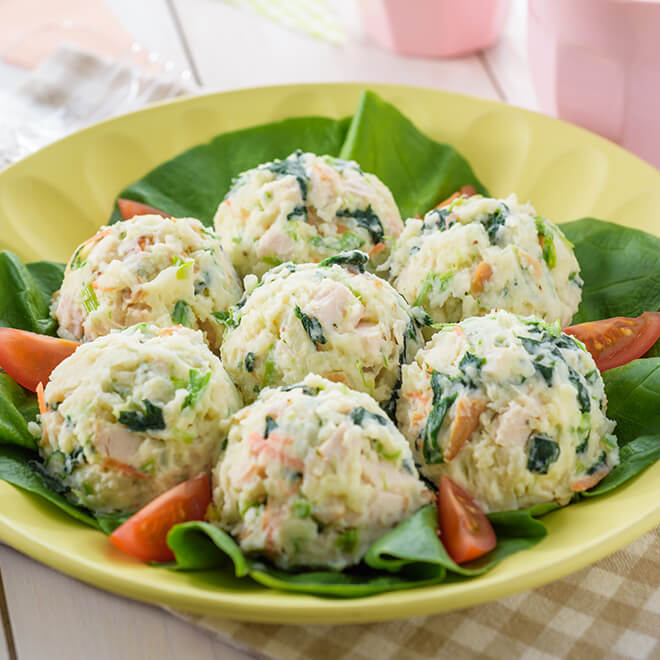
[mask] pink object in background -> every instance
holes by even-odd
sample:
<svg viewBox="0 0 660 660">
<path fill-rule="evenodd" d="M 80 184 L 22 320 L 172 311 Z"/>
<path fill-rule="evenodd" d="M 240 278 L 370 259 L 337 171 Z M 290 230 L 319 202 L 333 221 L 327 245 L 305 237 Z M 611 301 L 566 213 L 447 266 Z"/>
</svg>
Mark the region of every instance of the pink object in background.
<svg viewBox="0 0 660 660">
<path fill-rule="evenodd" d="M 540 107 L 543 111 L 594 131 L 618 143 L 660 169 L 660 2 L 645 0 L 529 0 L 528 47 L 532 75 Z"/>
<path fill-rule="evenodd" d="M 489 47 L 497 40 L 509 8 L 510 0 L 359 0 L 363 26 L 367 35 L 382 47 L 406 55 L 441 57 L 463 55 Z"/>
<path fill-rule="evenodd" d="M 15 66 L 33 68 L 55 51 L 63 40 L 73 42 L 95 54 L 117 57 L 130 48 L 134 40 L 102 0 L 0 0 L 0 53 L 7 62 Z"/>
</svg>

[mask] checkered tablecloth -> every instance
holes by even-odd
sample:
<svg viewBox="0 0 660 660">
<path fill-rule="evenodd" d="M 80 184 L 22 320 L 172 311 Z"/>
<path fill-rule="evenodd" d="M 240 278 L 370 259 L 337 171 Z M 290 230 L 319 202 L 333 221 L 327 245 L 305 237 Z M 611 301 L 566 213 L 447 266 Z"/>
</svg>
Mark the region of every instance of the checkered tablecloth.
<svg viewBox="0 0 660 660">
<path fill-rule="evenodd" d="M 592 566 L 550 584 L 489 603 L 450 613 L 383 623 L 333 626 L 298 626 L 244 623 L 213 617 L 181 613 L 176 614 L 216 634 L 225 641 L 258 657 L 297 660 L 312 658 L 316 660 L 421 660 L 447 657 L 453 660 L 480 658 L 561 658 L 579 660 L 607 658 L 636 659 L 660 658 L 660 527 L 625 548 Z"/>
</svg>

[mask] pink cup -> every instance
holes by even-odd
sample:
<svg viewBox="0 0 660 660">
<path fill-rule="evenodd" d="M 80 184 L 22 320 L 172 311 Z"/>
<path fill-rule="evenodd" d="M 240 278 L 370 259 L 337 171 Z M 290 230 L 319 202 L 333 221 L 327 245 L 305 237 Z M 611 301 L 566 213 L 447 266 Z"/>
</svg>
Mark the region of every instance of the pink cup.
<svg viewBox="0 0 660 660">
<path fill-rule="evenodd" d="M 660 2 L 651 0 L 529 0 L 528 43 L 530 65 L 540 107 L 544 111 L 594 131 L 620 144 L 660 168 Z"/>
<path fill-rule="evenodd" d="M 489 47 L 497 40 L 508 11 L 510 0 L 360 0 L 363 27 L 367 35 L 383 48 L 402 54 L 419 56 L 442 57 L 462 55 Z"/>
</svg>

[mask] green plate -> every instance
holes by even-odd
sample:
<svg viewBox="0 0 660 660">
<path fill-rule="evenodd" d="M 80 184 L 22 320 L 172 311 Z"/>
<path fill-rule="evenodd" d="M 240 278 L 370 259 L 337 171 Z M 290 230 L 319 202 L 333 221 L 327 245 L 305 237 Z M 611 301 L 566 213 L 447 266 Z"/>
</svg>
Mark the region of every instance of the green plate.
<svg viewBox="0 0 660 660">
<path fill-rule="evenodd" d="M 15 548 L 63 572 L 100 587 L 136 599 L 197 612 L 255 621 L 290 623 L 356 623 L 428 614 L 472 605 L 546 583 L 581 568 L 617 550 L 660 523 L 660 466 L 659 462 L 612 494 L 568 507 L 547 516 L 548 537 L 532 549 L 509 557 L 489 573 L 472 581 L 394 592 L 358 599 L 344 600 L 278 592 L 221 573 L 177 573 L 150 567 L 114 551 L 105 536 L 70 519 L 45 502 L 0 481 L 0 538 Z M 117 191 L 176 153 L 223 132 L 288 117 L 315 114 L 338 118 L 354 113 L 362 85 L 334 84 L 273 87 L 209 95 L 167 103 L 93 126 L 48 147 L 0 173 L 0 247 L 15 251 L 25 260 L 51 259 L 66 261 L 77 244 L 90 236 L 109 216 Z M 541 214 L 560 222 L 589 215 L 660 234 L 660 172 L 602 138 L 556 120 L 497 103 L 437 91 L 398 86 L 368 86 L 394 104 L 432 138 L 453 144 L 468 160 L 493 195 L 503 196 L 515 190 L 523 201 L 529 199 Z"/>
</svg>

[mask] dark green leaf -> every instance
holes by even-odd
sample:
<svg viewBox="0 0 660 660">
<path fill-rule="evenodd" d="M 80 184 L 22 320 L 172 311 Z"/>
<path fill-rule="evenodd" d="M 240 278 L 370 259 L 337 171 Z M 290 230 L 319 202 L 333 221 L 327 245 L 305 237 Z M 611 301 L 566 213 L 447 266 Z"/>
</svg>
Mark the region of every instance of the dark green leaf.
<svg viewBox="0 0 660 660">
<path fill-rule="evenodd" d="M 601 495 L 611 491 L 635 476 L 660 458 L 660 435 L 646 435 L 633 440 L 621 448 L 619 454 L 620 462 L 594 489 L 582 493 L 583 496 L 590 497 Z"/>
<path fill-rule="evenodd" d="M 12 444 L 32 449 L 36 448 L 36 442 L 28 430 L 27 425 L 29 421 L 34 421 L 38 412 L 38 406 L 35 395 L 29 392 L 16 383 L 4 373 L 0 371 L 0 444 Z"/>
<path fill-rule="evenodd" d="M 437 371 L 433 371 L 431 378 L 431 385 L 433 393 L 433 406 L 428 416 L 424 430 L 423 449 L 424 458 L 429 463 L 435 464 L 444 462 L 443 452 L 438 443 L 438 435 L 447 412 L 457 397 L 456 384 L 452 379 Z"/>
<path fill-rule="evenodd" d="M 294 176 L 299 184 L 302 199 L 306 202 L 307 196 L 309 178 L 302 162 L 301 163 L 302 150 L 298 149 L 285 159 L 275 161 L 266 166 L 267 169 L 274 173 L 279 177 L 290 176 Z M 295 207 L 299 209 L 302 207 Z"/>
<path fill-rule="evenodd" d="M 99 524 L 90 513 L 74 506 L 52 488 L 50 484 L 45 482 L 41 474 L 30 467 L 30 461 L 34 461 L 36 454 L 16 447 L 0 446 L 0 478 L 24 490 L 37 495 L 49 501 L 74 518 L 96 528 L 100 528 Z"/>
<path fill-rule="evenodd" d="M 540 474 L 547 474 L 550 466 L 553 463 L 559 458 L 560 450 L 558 443 L 550 438 L 547 434 L 539 433 L 531 436 L 529 440 L 527 468 L 529 471 Z"/>
<path fill-rule="evenodd" d="M 176 558 L 176 568 L 180 570 L 200 570 L 222 566 L 227 564 L 229 559 L 233 564 L 235 574 L 238 578 L 247 575 L 248 565 L 239 547 L 228 534 L 211 524 L 204 522 L 193 521 L 176 525 L 169 532 L 167 541 Z"/>
<path fill-rule="evenodd" d="M 39 261 L 26 264 L 26 267 L 32 277 L 34 283 L 40 291 L 43 299 L 47 306 L 50 307 L 52 295 L 59 290 L 64 276 L 65 264 L 49 261 Z"/>
<path fill-rule="evenodd" d="M 365 420 L 375 422 L 380 425 L 387 425 L 388 421 L 383 415 L 375 414 L 360 406 L 352 410 L 349 416 L 355 425 L 362 426 Z"/>
<path fill-rule="evenodd" d="M 299 306 L 295 305 L 295 315 L 301 322 L 305 331 L 308 335 L 310 339 L 314 344 L 316 350 L 319 350 L 319 345 L 327 342 L 323 332 L 323 328 L 317 318 L 308 315 L 302 312 Z"/>
<path fill-rule="evenodd" d="M 340 154 L 342 158 L 357 161 L 364 171 L 375 174 L 390 188 L 404 218 L 425 214 L 430 209 L 465 185 L 473 185 L 479 193 L 487 193 L 464 158 L 451 146 L 436 142 L 423 134 L 402 114 L 392 105 L 384 101 L 373 92 L 364 91 Z"/>
<path fill-rule="evenodd" d="M 120 411 L 118 422 L 126 426 L 131 430 L 136 432 L 150 430 L 163 430 L 165 427 L 162 410 L 159 406 L 154 405 L 151 401 L 143 399 L 144 411 L 138 410 Z"/>
<path fill-rule="evenodd" d="M 0 251 L 0 326 L 10 327 L 45 334 L 54 334 L 56 327 L 56 321 L 49 316 L 49 303 L 44 296 L 48 285 L 41 280 L 38 286 L 29 270 L 22 263 L 15 254 L 8 251 Z"/>
<path fill-rule="evenodd" d="M 586 218 L 561 225 L 562 230 L 575 247 L 575 253 L 581 268 L 580 274 L 584 282 L 582 301 L 572 323 L 579 323 L 617 316 L 639 316 L 643 311 L 660 311 L 660 238 L 638 230 L 590 218 Z"/>
<path fill-rule="evenodd" d="M 264 438 L 267 439 L 272 431 L 279 427 L 274 418 L 269 415 L 267 415 L 265 419 L 265 423 Z"/>
<path fill-rule="evenodd" d="M 619 442 L 619 446 L 623 446 L 640 436 L 657 434 L 660 428 L 660 358 L 635 360 L 623 366 L 608 370 L 602 373 L 608 401 L 607 416 L 617 422 L 616 434 Z"/>
<path fill-rule="evenodd" d="M 378 215 L 374 213 L 370 204 L 367 209 L 361 210 L 356 210 L 344 209 L 336 211 L 336 216 L 341 218 L 346 217 L 354 219 L 359 226 L 367 230 L 374 245 L 382 242 L 384 235 L 383 227 Z"/>
<path fill-rule="evenodd" d="M 319 154 L 337 154 L 342 146 L 350 119 L 334 120 L 318 117 L 301 117 L 259 126 L 220 135 L 209 142 L 186 151 L 148 173 L 145 177 L 122 191 L 118 196 L 149 204 L 177 217 L 197 217 L 206 225 L 211 224 L 219 203 L 230 188 L 234 178 L 243 171 L 278 158 L 284 158 L 298 149 Z M 115 222 L 122 219 L 116 207 L 110 221 Z"/>
<path fill-rule="evenodd" d="M 369 259 L 367 254 L 357 250 L 346 252 L 326 258 L 318 264 L 321 267 L 327 267 L 333 265 L 338 265 L 343 266 L 361 273 L 365 273 L 365 266 L 368 262 Z"/>
</svg>

